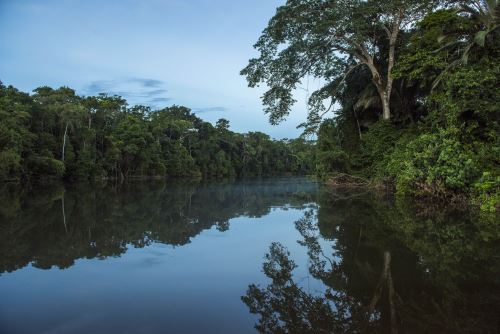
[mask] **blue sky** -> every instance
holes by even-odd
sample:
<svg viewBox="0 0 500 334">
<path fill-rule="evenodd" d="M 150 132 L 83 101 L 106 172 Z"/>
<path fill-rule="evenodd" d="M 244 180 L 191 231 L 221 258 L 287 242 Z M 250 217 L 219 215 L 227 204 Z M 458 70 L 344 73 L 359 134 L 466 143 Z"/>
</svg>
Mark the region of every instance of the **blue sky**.
<svg viewBox="0 0 500 334">
<path fill-rule="evenodd" d="M 260 100 L 263 89 L 248 88 L 245 79 L 238 73 L 257 52 L 252 47 L 276 9 L 284 0 L 59 0 L 0 0 L 0 80 L 5 84 L 10 84 L 24 91 L 30 91 L 39 86 L 46 85 L 54 87 L 69 86 L 83 96 L 103 92 L 122 95 L 132 104 L 147 104 L 158 107 L 179 104 L 192 108 L 200 118 L 213 122 L 222 117 L 229 120 L 233 131 L 263 131 L 276 138 L 293 138 L 301 133 L 295 127 L 306 118 L 305 91 L 297 91 L 298 102 L 288 120 L 277 126 L 269 125 Z"/>
</svg>

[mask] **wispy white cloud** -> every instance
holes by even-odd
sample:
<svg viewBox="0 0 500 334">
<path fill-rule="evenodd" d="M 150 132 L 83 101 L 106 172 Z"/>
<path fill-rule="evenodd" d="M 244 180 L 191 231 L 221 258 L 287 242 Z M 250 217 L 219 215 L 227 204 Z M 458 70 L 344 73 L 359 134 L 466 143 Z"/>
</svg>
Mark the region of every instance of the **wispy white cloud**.
<svg viewBox="0 0 500 334">
<path fill-rule="evenodd" d="M 224 112 L 228 110 L 227 108 L 220 106 L 215 106 L 213 107 L 207 107 L 193 108 L 192 111 L 196 113 L 200 113 L 215 112 Z"/>
<path fill-rule="evenodd" d="M 93 81 L 84 87 L 83 91 L 87 94 L 92 95 L 96 95 L 100 93 L 105 93 L 111 95 L 117 95 L 126 98 L 130 104 L 142 104 L 154 107 L 156 107 L 171 100 L 171 98 L 165 96 L 167 89 L 162 88 L 165 84 L 163 81 L 149 78 L 126 78 L 124 79 L 102 80 Z"/>
</svg>

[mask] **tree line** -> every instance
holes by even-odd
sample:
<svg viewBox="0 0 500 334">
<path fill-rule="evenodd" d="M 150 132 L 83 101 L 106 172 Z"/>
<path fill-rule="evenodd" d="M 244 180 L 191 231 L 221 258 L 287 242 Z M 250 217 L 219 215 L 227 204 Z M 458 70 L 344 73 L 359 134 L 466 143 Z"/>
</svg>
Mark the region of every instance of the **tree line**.
<svg viewBox="0 0 500 334">
<path fill-rule="evenodd" d="M 56 89 L 45 87 L 36 88 L 31 96 L 11 86 L 5 86 L 0 81 L 0 181 L 35 181 L 51 179 L 82 180 L 106 178 L 158 177 L 201 177 L 208 178 L 254 176 L 277 174 L 305 174 L 313 172 L 314 163 L 312 142 L 302 139 L 292 139 L 274 140 L 264 133 L 252 132 L 242 134 L 231 131 L 227 120 L 219 119 L 215 126 L 200 119 L 188 108 L 176 105 L 155 111 L 147 106 L 138 105 L 129 107 L 122 97 L 103 94 L 95 96 L 78 96 L 73 89 L 63 87 Z"/>
<path fill-rule="evenodd" d="M 308 117 L 303 126 L 306 133 L 317 133 L 317 173 L 326 178 L 347 174 L 373 181 L 394 184 L 398 193 L 427 197 L 470 200 L 486 211 L 496 211 L 500 206 L 500 126 L 500 6 L 498 0 L 463 1 L 459 0 L 439 1 L 391 0 L 387 1 L 289 0 L 279 7 L 255 45 L 260 54 L 241 71 L 251 87 L 265 83 L 268 89 L 261 98 L 271 123 L 277 124 L 287 116 L 295 102 L 293 93 L 308 77 L 324 84 L 308 94 Z"/>
</svg>

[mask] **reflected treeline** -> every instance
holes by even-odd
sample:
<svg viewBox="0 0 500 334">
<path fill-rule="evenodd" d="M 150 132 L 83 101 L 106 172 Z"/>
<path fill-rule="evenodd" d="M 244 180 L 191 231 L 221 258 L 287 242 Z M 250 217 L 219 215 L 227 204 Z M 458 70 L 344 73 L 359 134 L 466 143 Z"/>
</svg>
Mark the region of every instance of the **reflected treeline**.
<svg viewBox="0 0 500 334">
<path fill-rule="evenodd" d="M 272 244 L 263 267 L 265 275 L 271 279 L 271 283 L 264 287 L 250 285 L 246 295 L 242 298 L 252 312 L 260 316 L 256 328 L 262 333 L 499 333 L 500 289 L 500 239 L 497 225 L 491 221 L 480 219 L 472 213 L 444 207 L 434 210 L 429 206 L 418 208 L 407 203 L 394 201 L 368 194 L 324 191 L 319 197 L 317 207 L 307 210 L 295 226 L 303 236 L 299 243 L 308 249 L 310 274 L 324 284 L 325 291 L 311 293 L 299 284 L 292 271 L 297 267 L 287 250 L 279 244 Z"/>
<path fill-rule="evenodd" d="M 49 268 L 54 265 L 63 268 L 70 267 L 78 258 L 103 258 L 123 254 L 129 246 L 142 247 L 153 242 L 159 242 L 177 246 L 189 243 L 190 239 L 204 230 L 215 226 L 222 231 L 229 229 L 229 220 L 238 216 L 258 217 L 268 214 L 272 207 L 296 207 L 303 208 L 315 201 L 316 184 L 306 179 L 284 178 L 282 179 L 242 181 L 212 184 L 145 182 L 130 183 L 118 186 L 102 185 L 82 185 L 65 188 L 61 185 L 47 186 L 43 189 L 4 189 L 0 194 L 0 272 L 13 271 L 23 267 L 30 263 L 39 268 Z"/>
</svg>

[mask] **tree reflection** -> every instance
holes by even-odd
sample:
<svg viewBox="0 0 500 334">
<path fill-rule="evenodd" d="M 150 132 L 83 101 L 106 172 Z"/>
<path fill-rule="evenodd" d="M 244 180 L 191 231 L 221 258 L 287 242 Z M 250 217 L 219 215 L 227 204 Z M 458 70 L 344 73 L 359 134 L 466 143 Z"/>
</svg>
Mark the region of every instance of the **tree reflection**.
<svg viewBox="0 0 500 334">
<path fill-rule="evenodd" d="M 220 231 L 228 230 L 230 219 L 241 216 L 258 217 L 268 214 L 273 207 L 303 207 L 312 202 L 316 192 L 316 184 L 304 179 L 285 179 L 243 181 L 212 184 L 148 182 L 132 183 L 119 186 L 97 185 L 81 185 L 65 188 L 61 185 L 52 185 L 40 190 L 21 189 L 17 188 L 0 190 L 0 272 L 14 271 L 31 263 L 34 267 L 46 269 L 55 265 L 61 268 L 72 266 L 75 260 L 81 258 L 103 258 L 122 255 L 130 247 L 143 247 L 155 242 L 178 246 L 184 245 L 203 230 L 215 227 Z"/>
<path fill-rule="evenodd" d="M 299 243 L 307 248 L 310 274 L 324 284 L 324 292 L 312 294 L 299 284 L 292 273 L 297 266 L 286 249 L 281 244 L 272 244 L 263 267 L 264 274 L 272 281 L 266 288 L 250 284 L 246 295 L 242 298 L 252 313 L 260 315 L 256 328 L 263 333 L 496 333 L 499 326 L 497 316 L 500 305 L 499 258 L 498 235 L 491 231 L 491 226 L 474 218 L 470 213 L 451 210 L 433 213 L 428 210 L 424 213 L 401 203 L 394 205 L 391 201 L 365 194 L 360 196 L 327 192 L 320 197 L 318 207 L 307 211 L 295 224 L 302 237 Z"/>
<path fill-rule="evenodd" d="M 252 313 L 259 314 L 260 318 L 255 327 L 262 333 L 330 333 L 349 328 L 350 324 L 349 312 L 345 308 L 332 306 L 337 300 L 344 299 L 340 296 L 331 294 L 331 289 L 323 296 L 314 296 L 303 291 L 293 279 L 292 272 L 297 266 L 291 258 L 289 253 L 280 243 L 273 243 L 270 248 L 270 252 L 266 256 L 266 261 L 263 266 L 263 271 L 273 282 L 264 289 L 252 284 L 248 287 L 247 295 L 241 298 L 247 305 Z M 338 305 L 343 306 L 343 302 Z"/>
</svg>

